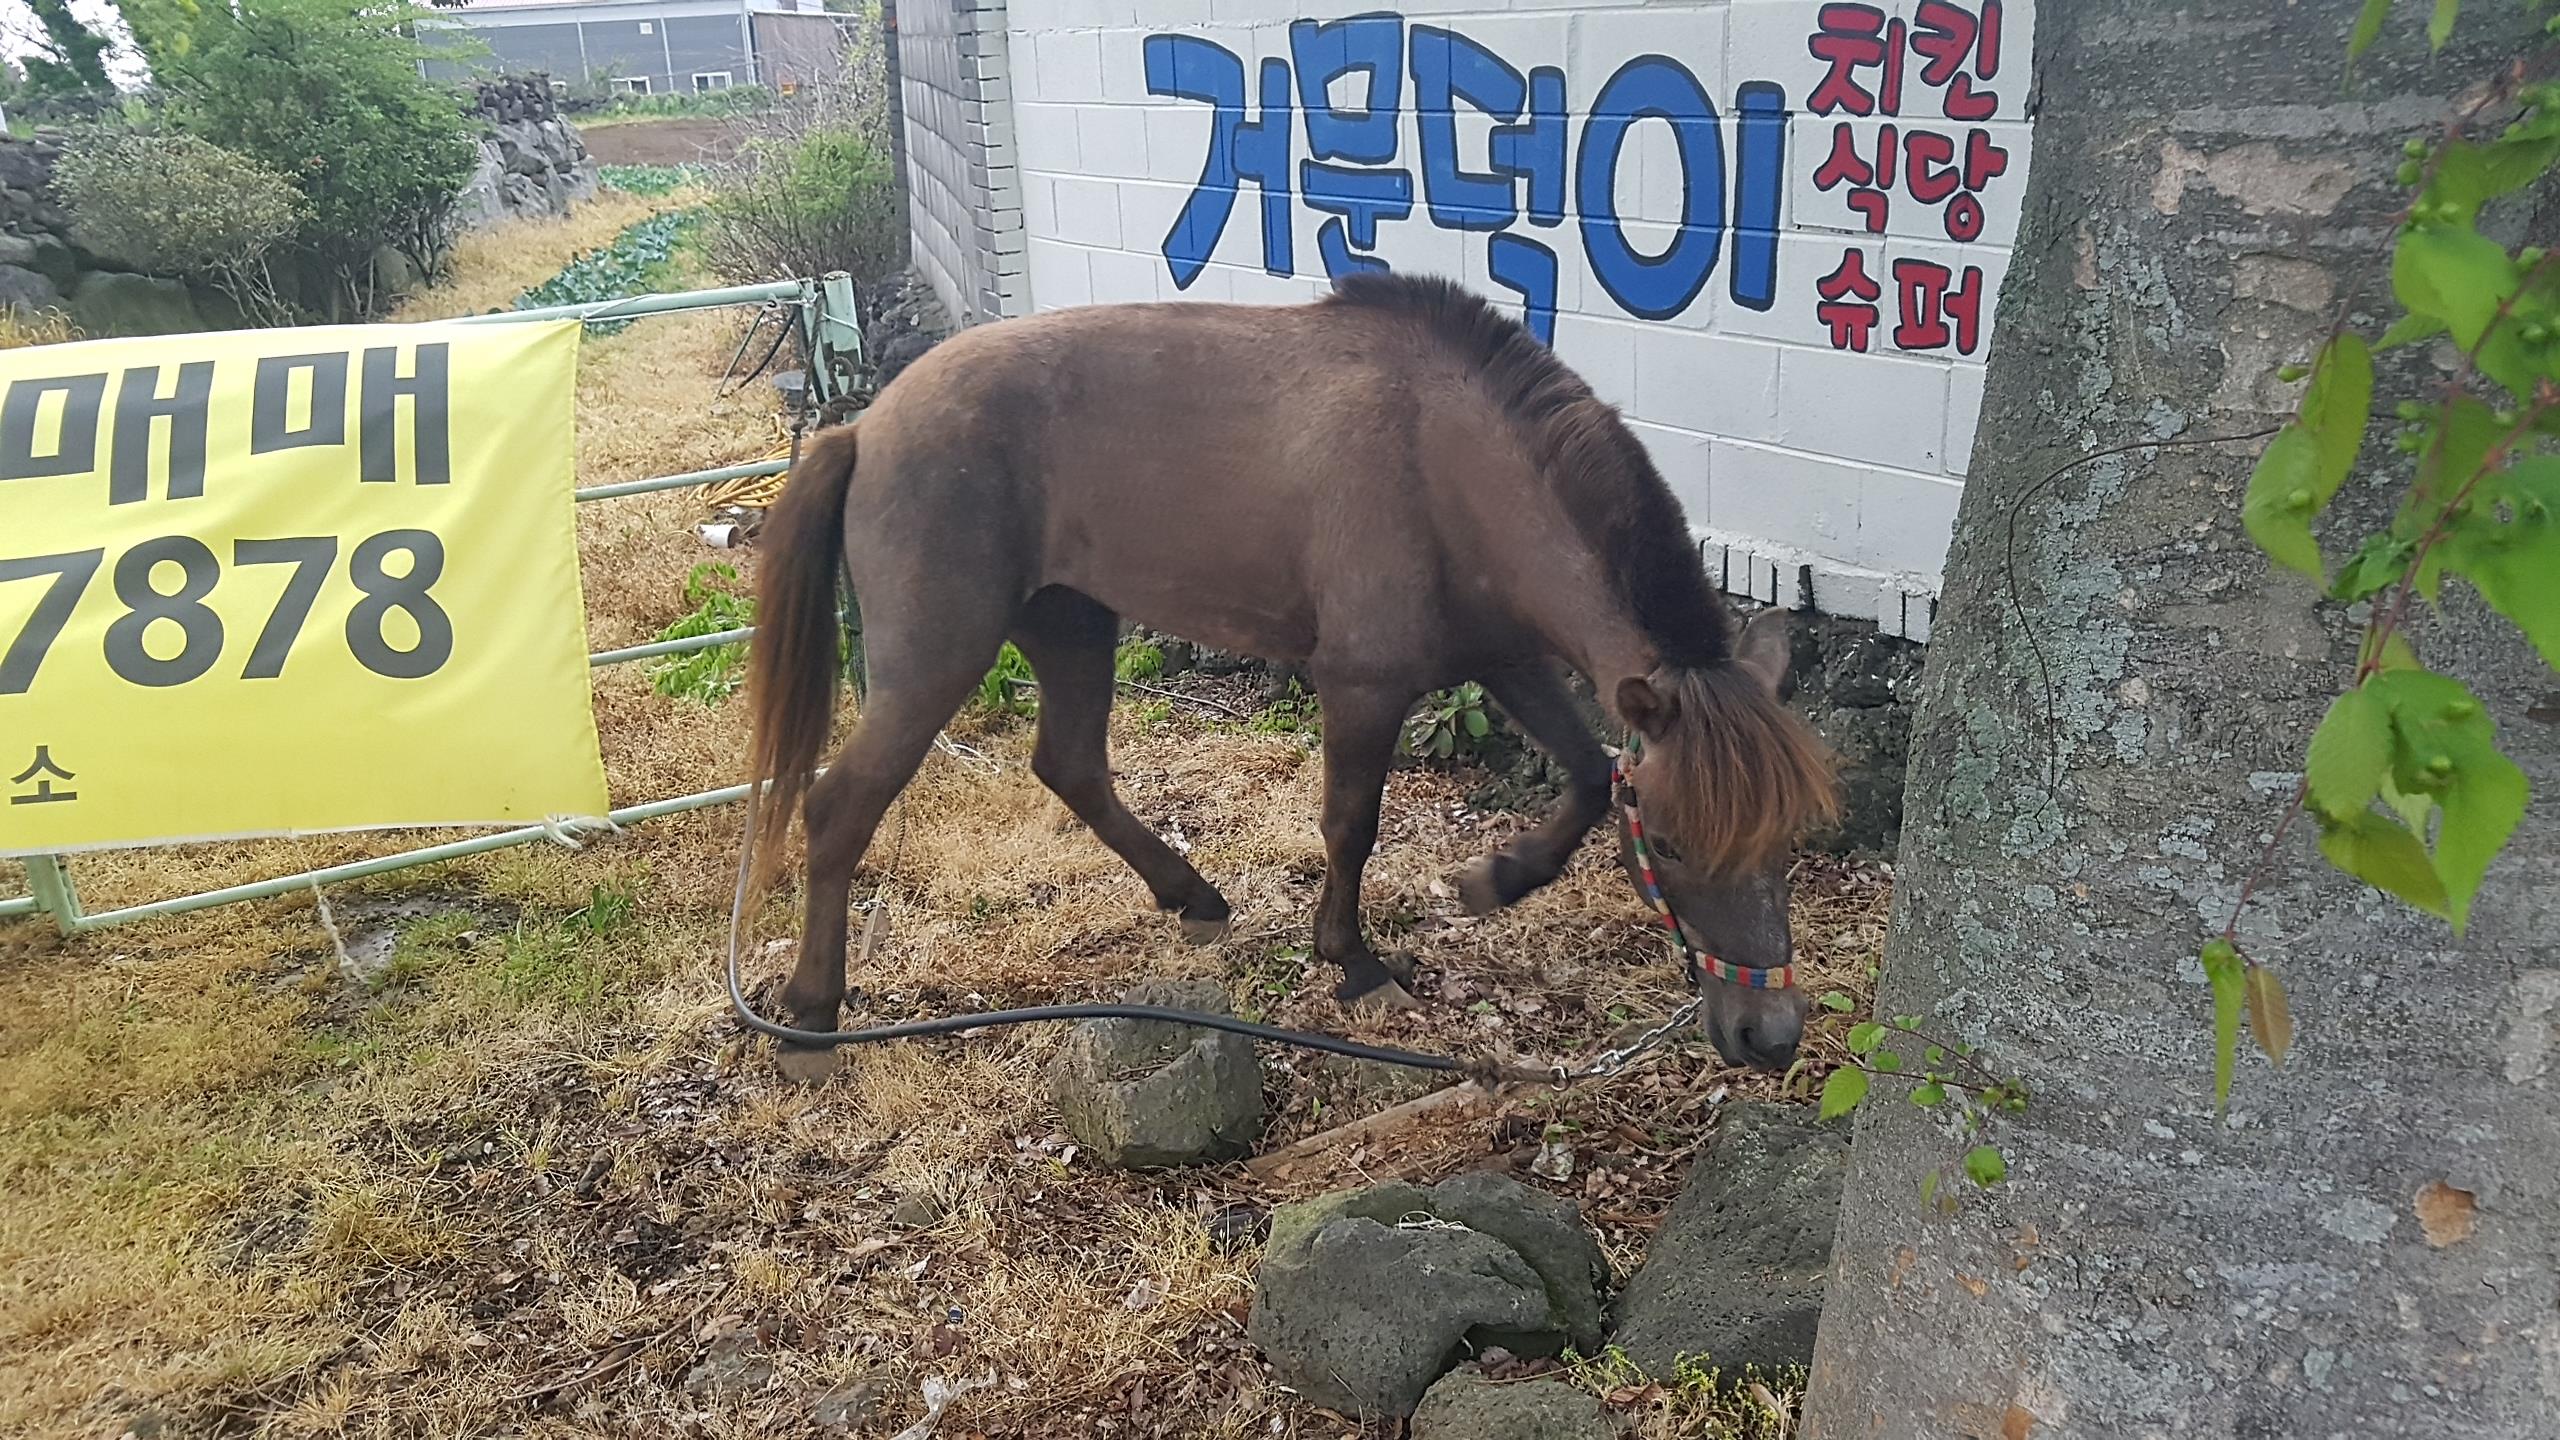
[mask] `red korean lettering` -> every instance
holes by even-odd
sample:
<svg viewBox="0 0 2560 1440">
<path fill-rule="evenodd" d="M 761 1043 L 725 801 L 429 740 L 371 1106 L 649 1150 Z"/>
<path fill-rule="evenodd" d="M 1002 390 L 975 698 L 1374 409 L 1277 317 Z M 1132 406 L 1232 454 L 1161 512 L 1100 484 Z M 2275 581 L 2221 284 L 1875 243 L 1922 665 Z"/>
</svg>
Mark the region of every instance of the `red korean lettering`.
<svg viewBox="0 0 2560 1440">
<path fill-rule="evenodd" d="M 1979 266 L 1965 266 L 1961 284 L 1950 285 L 1956 279 L 1949 267 L 1929 261 L 1906 258 L 1893 262 L 1892 273 L 1899 290 L 1898 323 L 1891 336 L 1896 347 L 1908 351 L 1939 350 L 1952 345 L 1962 355 L 1972 355 L 1979 346 L 1984 277 Z"/>
<path fill-rule="evenodd" d="M 1899 113 L 1906 30 L 1902 19 L 1887 20 L 1882 10 L 1869 4 L 1835 3 L 1823 5 L 1817 15 L 1818 30 L 1808 39 L 1808 51 L 1830 67 L 1808 96 L 1807 109 L 1814 114 L 1847 113 L 1862 116 Z M 1856 72 L 1868 69 L 1881 71 L 1876 91 L 1863 87 Z"/>
<path fill-rule="evenodd" d="M 1881 286 L 1865 272 L 1865 251 L 1853 248 L 1844 251 L 1839 267 L 1815 283 L 1820 302 L 1816 307 L 1816 315 L 1829 329 L 1832 348 L 1865 353 L 1870 349 L 1872 332 L 1880 317 Z"/>
<path fill-rule="evenodd" d="M 1962 188 L 1962 178 L 1954 163 L 1957 152 L 1954 138 L 1934 131 L 1914 130 L 1906 133 L 1904 140 L 1906 184 L 1909 193 L 1924 205 L 1937 205 Z"/>
<path fill-rule="evenodd" d="M 1923 83 L 1944 89 L 1942 108 L 1948 118 L 1969 121 L 1986 120 L 1997 112 L 1998 98 L 1994 92 L 1974 90 L 1974 79 L 1988 80 L 1997 70 L 2000 23 L 1999 0 L 1983 0 L 1980 15 L 1948 0 L 1922 0 L 1916 12 L 1909 47 L 1924 58 Z M 1974 75 L 1964 71 L 1969 60 L 1977 66 Z"/>
<path fill-rule="evenodd" d="M 1835 124 L 1829 156 L 1814 173 L 1816 188 L 1828 191 L 1845 184 L 1852 187 L 1843 200 L 1849 208 L 1864 217 L 1868 231 L 1880 234 L 1885 230 L 1898 155 L 1897 127 L 1889 123 L 1878 127 L 1876 151 L 1872 162 L 1858 151 L 1856 128 L 1846 121 Z"/>
</svg>

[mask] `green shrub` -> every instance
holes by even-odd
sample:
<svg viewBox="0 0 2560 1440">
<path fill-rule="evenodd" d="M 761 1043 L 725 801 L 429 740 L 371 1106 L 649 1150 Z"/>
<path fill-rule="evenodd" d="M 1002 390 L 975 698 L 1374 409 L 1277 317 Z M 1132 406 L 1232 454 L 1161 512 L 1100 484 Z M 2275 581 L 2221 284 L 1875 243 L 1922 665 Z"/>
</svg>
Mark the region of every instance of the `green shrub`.
<svg viewBox="0 0 2560 1440">
<path fill-rule="evenodd" d="M 454 196 L 476 161 L 474 134 L 455 93 L 420 74 L 426 53 L 415 37 L 421 11 L 399 0 L 232 0 L 224 5 L 165 0 L 127 12 L 165 98 L 166 120 L 173 128 L 234 149 L 289 178 L 306 202 L 295 239 L 312 305 L 333 320 L 373 314 L 389 298 L 375 289 L 373 256 L 386 247 L 402 253 L 425 274 L 439 271 L 451 245 Z"/>
<path fill-rule="evenodd" d="M 860 285 L 874 283 L 904 264 L 906 237 L 899 210 L 897 179 L 885 148 L 850 130 L 822 129 L 797 135 L 753 138 L 715 176 L 704 239 L 706 257 L 721 276 L 740 283 L 847 271 Z"/>
<path fill-rule="evenodd" d="M 753 625 L 754 597 L 742 592 L 739 572 L 732 566 L 714 561 L 696 565 L 686 579 L 684 594 L 691 611 L 659 632 L 653 639 L 660 642 L 697 638 Z M 740 690 L 745 681 L 744 646 L 733 643 L 662 657 L 648 663 L 652 687 L 661 694 L 715 705 Z"/>
<path fill-rule="evenodd" d="M 272 167 L 193 135 L 100 127 L 76 137 L 54 171 L 54 185 L 73 221 L 74 236 L 84 247 L 146 271 L 210 283 L 230 297 L 247 317 L 263 323 L 281 323 L 289 317 L 268 265 L 271 256 L 292 238 L 304 214 L 303 200 L 290 181 Z"/>
<path fill-rule="evenodd" d="M 1425 697 L 1417 712 L 1408 720 L 1403 739 L 1408 754 L 1446 760 L 1460 754 L 1474 755 L 1494 727 L 1481 684 L 1469 682 Z"/>
<path fill-rule="evenodd" d="M 1036 713 L 1037 703 L 1034 674 L 1027 660 L 1011 642 L 1002 646 L 997 660 L 981 681 L 973 703 L 979 711 L 990 716 L 1021 718 Z"/>
</svg>

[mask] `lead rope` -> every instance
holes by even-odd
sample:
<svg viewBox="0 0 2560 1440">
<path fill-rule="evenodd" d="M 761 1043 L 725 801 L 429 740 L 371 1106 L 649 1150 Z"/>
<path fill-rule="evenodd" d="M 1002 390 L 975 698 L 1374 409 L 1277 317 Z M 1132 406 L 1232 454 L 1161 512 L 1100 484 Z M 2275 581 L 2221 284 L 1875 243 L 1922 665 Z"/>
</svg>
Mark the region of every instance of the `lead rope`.
<svg viewBox="0 0 2560 1440">
<path fill-rule="evenodd" d="M 763 782 L 752 782 L 747 790 L 740 860 L 733 896 L 726 960 L 726 985 L 737 1022 L 750 1031 L 803 1048 L 829 1048 L 962 1033 L 985 1028 L 1050 1021 L 1124 1019 L 1160 1022 L 1238 1034 L 1248 1038 L 1401 1067 L 1463 1075 L 1488 1089 L 1504 1083 L 1566 1084 L 1614 1075 L 1692 1024 L 1706 1001 L 1703 990 L 1661 1023 L 1624 1045 L 1604 1050 L 1580 1067 L 1524 1065 L 1487 1055 L 1457 1057 L 1369 1045 L 1336 1036 L 1273 1027 L 1228 1016 L 1153 1006 L 1117 1004 L 1052 1005 L 958 1015 L 850 1030 L 807 1031 L 768 1020 L 755 1012 L 744 993 L 739 955 Z M 1644 846 L 1629 784 L 1627 811 L 1644 871 L 1646 897 L 1668 916 Z M 1674 919 L 1673 932 L 1696 977 L 1696 955 Z"/>
</svg>

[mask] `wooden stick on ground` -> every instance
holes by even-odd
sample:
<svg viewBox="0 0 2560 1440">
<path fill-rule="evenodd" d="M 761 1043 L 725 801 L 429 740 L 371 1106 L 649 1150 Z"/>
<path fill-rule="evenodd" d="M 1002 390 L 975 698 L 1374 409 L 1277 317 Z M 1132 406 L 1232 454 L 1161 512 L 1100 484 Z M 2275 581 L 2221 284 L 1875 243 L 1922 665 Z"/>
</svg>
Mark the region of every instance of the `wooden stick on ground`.
<svg viewBox="0 0 2560 1440">
<path fill-rule="evenodd" d="M 1491 1094 L 1473 1082 L 1461 1082 L 1307 1138 L 1247 1162 L 1246 1171 L 1260 1181 L 1281 1179 L 1311 1161 L 1330 1158 L 1334 1152 L 1359 1144 L 1372 1142 L 1427 1118 L 1450 1116 L 1491 1103 Z"/>
</svg>

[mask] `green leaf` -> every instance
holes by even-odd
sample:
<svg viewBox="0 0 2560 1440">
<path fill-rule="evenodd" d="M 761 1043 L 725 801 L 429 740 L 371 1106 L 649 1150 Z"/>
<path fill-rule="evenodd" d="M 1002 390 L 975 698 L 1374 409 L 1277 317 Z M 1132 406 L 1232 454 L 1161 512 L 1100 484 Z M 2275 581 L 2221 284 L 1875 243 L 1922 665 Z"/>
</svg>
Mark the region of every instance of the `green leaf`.
<svg viewBox="0 0 2560 1440">
<path fill-rule="evenodd" d="M 2436 0 L 2428 28 L 2428 34 L 2431 50 L 2441 51 L 2450 38 L 2458 15 L 2460 0 Z"/>
<path fill-rule="evenodd" d="M 2408 793 L 2399 791 L 2387 771 L 2380 786 L 2380 797 L 2391 810 L 2398 815 L 2413 833 L 2422 836 L 2426 835 L 2436 807 L 2434 795 L 2423 792 Z"/>
<path fill-rule="evenodd" d="M 2395 737 L 2392 782 L 2401 795 L 2431 793 L 2443 812 L 2431 865 L 2441 882 L 2447 906 L 2443 913 L 2459 935 L 2467 922 L 2467 910 L 2483 876 L 2519 823 L 2529 797 L 2529 783 L 2521 770 L 2497 748 L 2494 721 L 2478 698 L 2458 680 L 2414 668 L 2378 675 L 2370 682 L 2391 705 Z"/>
<path fill-rule="evenodd" d="M 2455 341 L 2466 350 L 2475 345 L 2506 297 L 2514 291 L 2520 277 L 2506 249 L 2467 227 L 2430 224 L 2407 229 L 2396 246 L 2393 263 L 2393 285 L 2400 301 L 2413 313 L 2442 317 Z"/>
<path fill-rule="evenodd" d="M 2416 548 L 2416 540 L 2383 534 L 2369 537 L 2362 548 L 2342 566 L 2330 586 L 2331 598 L 2350 603 L 2379 592 L 2398 582 L 2405 573 Z"/>
<path fill-rule="evenodd" d="M 2346 331 L 2329 340 L 2316 358 L 2314 373 L 2301 405 L 2300 423 L 2313 434 L 2318 446 L 2317 481 L 2313 488 L 2318 506 L 2325 506 L 2351 471 L 2369 419 L 2375 372 L 2370 351 L 2361 335 Z"/>
<path fill-rule="evenodd" d="M 1445 759 L 1453 754 L 1455 741 L 1452 733 L 1446 729 L 1435 729 L 1430 744 L 1430 751 L 1433 756 Z"/>
<path fill-rule="evenodd" d="M 2329 817 L 2341 820 L 2368 809 L 2391 762 L 2392 716 L 2389 705 L 2362 686 L 2343 693 L 2334 700 L 2310 743 L 2306 774 L 2312 802 Z"/>
<path fill-rule="evenodd" d="M 2471 513 L 2453 524 L 2441 546 L 2448 566 L 2468 580 L 2489 604 L 2518 626 L 2550 665 L 2560 668 L 2560 456 L 2527 459 L 2475 486 Z"/>
<path fill-rule="evenodd" d="M 1824 1009 L 1838 1013 L 1845 1013 L 1854 1009 L 1855 1002 L 1845 992 L 1827 992 L 1819 1002 Z"/>
<path fill-rule="evenodd" d="M 1832 1071 L 1825 1081 L 1821 1092 L 1819 1119 L 1826 1121 L 1845 1115 L 1859 1104 L 1867 1093 L 1869 1081 L 1865 1071 L 1845 1066 Z"/>
<path fill-rule="evenodd" d="M 1853 1026 L 1847 1038 L 1847 1043 L 1852 1053 L 1863 1056 L 1874 1050 L 1884 1034 L 1884 1027 L 1876 1021 L 1867 1021 Z"/>
<path fill-rule="evenodd" d="M 1941 1180 L 1942 1172 L 1934 1166 L 1924 1177 L 1920 1185 L 1920 1197 L 1925 1208 L 1934 1205 Z"/>
<path fill-rule="evenodd" d="M 2377 40 L 2393 0 L 2365 0 L 2352 33 L 2349 51 L 2350 64 L 2367 52 Z"/>
<path fill-rule="evenodd" d="M 2419 838 L 2397 820 L 2370 812 L 2322 827 L 2320 848 L 2336 867 L 2431 914 L 2450 919 L 2450 906 L 2443 880 Z"/>
<path fill-rule="evenodd" d="M 1464 714 L 1464 724 L 1467 734 L 1472 738 L 1481 739 L 1488 735 L 1491 727 L 1489 719 L 1481 710 L 1471 709 Z"/>
<path fill-rule="evenodd" d="M 2315 436 L 2298 424 L 2286 426 L 2266 448 L 2252 474 L 2243 505 L 2243 523 L 2253 539 L 2273 560 L 2317 580 L 2325 578 L 2321 555 L 2308 523 L 2324 498 L 2318 491 L 2321 448 Z"/>
<path fill-rule="evenodd" d="M 2433 315 L 2407 314 L 2390 326 L 2374 348 L 2378 351 L 2386 351 L 2426 340 L 2444 332 L 2446 327 L 2441 318 Z"/>
<path fill-rule="evenodd" d="M 1977 1185 L 1987 1188 L 2004 1180 L 2008 1174 L 2005 1159 L 1994 1146 L 1976 1146 L 1965 1155 L 1963 1163 L 1966 1176 Z"/>
<path fill-rule="evenodd" d="M 1909 1098 L 1913 1104 L 1925 1108 L 1932 1107 L 1941 1103 L 1945 1100 L 1947 1092 L 1943 1084 L 1935 1080 L 1929 1080 L 1913 1088 Z"/>
<path fill-rule="evenodd" d="M 2249 1024 L 2254 1040 L 2274 1064 L 2281 1065 L 2292 1044 L 2293 1030 L 2288 1001 L 2282 982 L 2267 968 L 2253 965 L 2247 968 L 2247 1004 Z"/>
<path fill-rule="evenodd" d="M 1902 1071 L 1904 1063 L 1902 1057 L 1896 1052 L 1879 1050 L 1871 1057 L 1874 1070 L 1888 1074 L 1897 1074 Z"/>
<path fill-rule="evenodd" d="M 2215 1087 L 2217 1107 L 2226 1107 L 2233 1076 L 2245 986 L 2245 963 L 2229 941 L 2218 939 L 2205 945 L 2200 957 L 2212 991 L 2215 1016 Z"/>
</svg>

